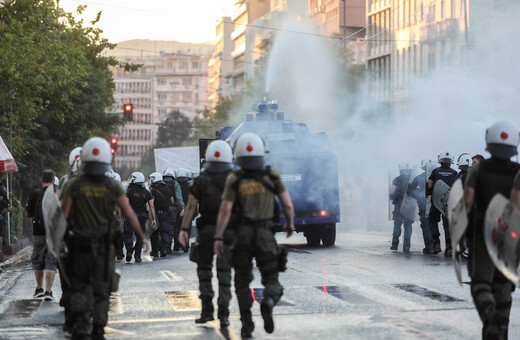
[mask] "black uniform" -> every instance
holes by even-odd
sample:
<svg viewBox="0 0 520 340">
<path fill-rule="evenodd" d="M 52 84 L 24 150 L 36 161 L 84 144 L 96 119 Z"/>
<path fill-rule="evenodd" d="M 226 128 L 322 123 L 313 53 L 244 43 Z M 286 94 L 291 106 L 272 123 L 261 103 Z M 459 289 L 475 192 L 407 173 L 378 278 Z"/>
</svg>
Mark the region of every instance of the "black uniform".
<svg viewBox="0 0 520 340">
<path fill-rule="evenodd" d="M 443 226 L 445 234 L 446 250 L 445 255 L 448 255 L 451 250 L 451 241 L 449 227 L 449 219 L 445 216 L 432 204 L 429 214 L 429 224 L 433 242 L 433 253 L 435 254 L 441 251 L 440 246 L 440 234 L 438 226 L 442 215 Z M 451 188 L 456 179 L 458 174 L 455 170 L 451 168 L 449 164 L 444 163 L 439 167 L 433 170 L 428 180 L 433 180 L 433 189 L 437 181 L 441 180 L 447 184 Z"/>
<path fill-rule="evenodd" d="M 197 199 L 199 203 L 201 216 L 197 221 L 197 232 L 198 252 L 197 271 L 199 282 L 200 297 L 202 305 L 202 309 L 201 318 L 197 320 L 198 323 L 213 320 L 213 315 L 214 309 L 212 301 L 214 294 L 212 286 L 212 271 L 214 255 L 213 247 L 216 228 L 217 217 L 221 201 L 221 197 L 227 176 L 232 172 L 228 171 L 218 174 L 205 171 L 201 175 L 194 183 L 190 191 L 193 196 Z M 231 227 L 225 230 L 224 239 L 224 254 L 217 259 L 216 263 L 219 292 L 217 301 L 218 305 L 218 316 L 223 327 L 229 324 L 228 320 L 229 312 L 228 308 L 231 297 L 231 267 L 229 261 L 229 250 L 233 237 Z"/>
<path fill-rule="evenodd" d="M 158 225 L 150 237 L 151 240 L 152 254 L 157 256 L 159 251 L 161 252 L 161 256 L 165 257 L 169 252 L 170 241 L 169 236 L 172 228 L 170 223 L 169 208 L 173 195 L 173 194 L 164 182 L 160 181 L 161 182 L 154 183 L 151 187 L 151 192 L 154 198 L 154 206 Z"/>
<path fill-rule="evenodd" d="M 140 185 L 131 184 L 126 193 L 126 195 L 132 208 L 137 216 L 143 233 L 145 233 L 145 224 L 148 219 L 148 214 L 146 204 L 154 198 L 149 191 Z M 135 248 L 133 245 L 133 238 L 134 232 L 128 222 L 125 222 L 123 234 L 123 239 L 127 253 L 125 261 L 130 262 L 132 257 L 132 252 L 135 251 L 135 258 L 136 262 L 140 262 L 141 258 L 142 242 L 140 238 L 136 236 Z"/>
<path fill-rule="evenodd" d="M 466 180 L 466 186 L 475 190 L 473 211 L 475 210 L 473 216 L 474 220 L 469 222 L 469 228 L 466 232 L 469 244 L 468 270 L 471 278 L 471 292 L 476 308 L 483 323 L 483 338 L 490 339 L 507 339 L 507 332 L 512 301 L 511 293 L 516 287 L 501 272 L 497 270 L 488 253 L 484 238 L 484 221 L 487 207 L 495 194 L 499 193 L 509 198 L 514 183 L 515 175 L 520 171 L 520 165 L 511 161 L 492 157 L 481 161 L 472 166 Z"/>
</svg>

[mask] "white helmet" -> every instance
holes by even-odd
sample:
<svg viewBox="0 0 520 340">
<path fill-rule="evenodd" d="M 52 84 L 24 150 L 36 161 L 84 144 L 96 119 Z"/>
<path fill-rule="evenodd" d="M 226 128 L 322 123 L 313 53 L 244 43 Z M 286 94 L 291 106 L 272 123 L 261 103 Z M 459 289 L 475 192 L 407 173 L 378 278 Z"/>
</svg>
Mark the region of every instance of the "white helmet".
<svg viewBox="0 0 520 340">
<path fill-rule="evenodd" d="M 414 167 L 410 164 L 412 163 L 406 162 L 401 162 L 399 165 L 399 170 L 400 172 L 404 170 L 409 170 L 413 168 Z"/>
<path fill-rule="evenodd" d="M 189 175 L 188 170 L 187 170 L 183 168 L 179 168 L 176 172 L 176 177 L 177 181 L 182 183 L 184 182 L 188 182 L 189 178 Z"/>
<path fill-rule="evenodd" d="M 207 171 L 215 173 L 221 173 L 231 169 L 232 167 L 232 150 L 230 146 L 227 142 L 220 140 L 216 140 L 211 142 L 206 150 L 205 155 L 206 162 L 204 167 Z"/>
<path fill-rule="evenodd" d="M 162 175 L 158 172 L 154 172 L 149 175 L 149 179 L 151 180 L 152 184 L 163 181 L 163 179 Z"/>
<path fill-rule="evenodd" d="M 60 182 L 58 177 L 56 175 L 54 179 L 54 184 L 55 186 L 59 186 L 59 182 Z"/>
<path fill-rule="evenodd" d="M 104 139 L 99 137 L 93 137 L 86 141 L 82 148 L 80 157 L 82 165 L 82 170 L 85 174 L 94 175 L 102 175 L 109 171 L 111 168 L 110 164 L 112 160 L 112 156 L 110 144 Z"/>
<path fill-rule="evenodd" d="M 465 153 L 460 155 L 457 161 L 457 164 L 460 170 L 467 171 L 471 165 L 472 163 L 472 158 L 470 154 Z"/>
<path fill-rule="evenodd" d="M 113 176 L 115 180 L 119 182 L 120 183 L 122 182 L 121 179 L 120 175 L 116 172 L 114 172 Z"/>
<path fill-rule="evenodd" d="M 426 167 L 428 163 L 432 163 L 434 162 L 430 159 L 423 159 L 421 162 L 421 169 L 425 170 Z"/>
<path fill-rule="evenodd" d="M 144 175 L 140 172 L 133 172 L 130 176 L 127 183 L 132 184 L 144 186 L 144 179 L 145 181 Z"/>
<path fill-rule="evenodd" d="M 163 175 L 162 175 L 164 180 L 165 177 L 169 177 L 175 179 L 176 175 L 175 177 L 175 172 L 174 170 L 169 168 L 169 169 L 164 170 Z"/>
<path fill-rule="evenodd" d="M 237 158 L 236 164 L 242 168 L 247 169 L 255 169 L 259 168 L 263 166 L 265 162 L 265 146 L 264 142 L 262 138 L 256 134 L 251 132 L 246 132 L 239 136 L 235 144 L 235 154 Z"/>
<path fill-rule="evenodd" d="M 74 175 L 76 175 L 80 167 L 81 163 L 80 155 L 81 153 L 82 148 L 80 147 L 76 147 L 70 152 L 69 157 L 70 172 Z"/>
<path fill-rule="evenodd" d="M 520 141 L 520 136 L 518 127 L 512 122 L 504 120 L 499 120 L 486 130 L 486 145 L 487 143 L 486 151 L 490 152 L 491 155 L 498 158 L 507 159 L 517 154 L 518 154 L 517 148 Z"/>
<path fill-rule="evenodd" d="M 450 152 L 446 151 L 441 151 L 438 156 L 438 162 L 441 163 L 453 164 L 454 160 L 454 157 Z"/>
</svg>

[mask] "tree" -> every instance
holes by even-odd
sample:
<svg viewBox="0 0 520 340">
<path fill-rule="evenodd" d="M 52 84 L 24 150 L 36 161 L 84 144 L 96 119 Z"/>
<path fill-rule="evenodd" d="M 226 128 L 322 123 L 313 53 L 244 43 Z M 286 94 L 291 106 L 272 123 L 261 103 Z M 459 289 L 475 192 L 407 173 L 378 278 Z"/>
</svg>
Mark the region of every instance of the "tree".
<svg viewBox="0 0 520 340">
<path fill-rule="evenodd" d="M 2 51 L 0 58 L 0 135 L 7 136 L 11 126 L 13 138 L 8 143 L 20 169 L 20 173 L 14 177 L 16 185 L 27 188 L 37 185 L 41 172 L 45 168 L 51 168 L 61 175 L 68 169 L 68 154 L 75 146 L 80 146 L 92 135 L 107 136 L 123 122 L 120 118 L 106 115 L 106 110 L 113 102 L 114 85 L 108 66 L 119 64 L 114 58 L 101 56 L 101 51 L 115 47 L 101 36 L 102 30 L 92 27 L 83 27 L 83 21 L 76 22 L 71 13 L 66 13 L 51 0 L 18 0 L 6 1 L 0 9 L 0 44 Z M 90 24 L 95 25 L 100 17 L 100 12 Z M 78 6 L 79 14 L 86 6 Z"/>
</svg>

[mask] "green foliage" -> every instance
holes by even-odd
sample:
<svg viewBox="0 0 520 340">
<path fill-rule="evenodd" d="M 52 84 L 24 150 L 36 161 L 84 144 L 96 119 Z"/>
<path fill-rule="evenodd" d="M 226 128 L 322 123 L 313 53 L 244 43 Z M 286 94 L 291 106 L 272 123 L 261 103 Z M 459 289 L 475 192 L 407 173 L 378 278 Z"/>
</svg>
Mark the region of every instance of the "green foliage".
<svg viewBox="0 0 520 340">
<path fill-rule="evenodd" d="M 5 2 L 0 9 L 0 45 L 3 49 L 0 58 L 0 132 L 17 162 L 20 172 L 13 177 L 15 186 L 29 188 L 37 184 L 42 168 L 52 168 L 59 175 L 65 174 L 68 168 L 68 154 L 73 148 L 81 145 L 92 135 L 108 135 L 123 122 L 120 118 L 108 115 L 104 112 L 113 102 L 114 83 L 108 67 L 119 64 L 114 58 L 101 56 L 102 51 L 115 47 L 101 36 L 102 30 L 92 27 L 84 27 L 83 21 L 76 22 L 71 13 L 66 13 L 51 0 L 18 0 Z M 100 17 L 100 12 L 90 24 L 95 25 Z M 9 141 L 9 126 L 12 127 L 13 138 Z M 79 6 L 78 12 L 84 11 L 85 6 Z"/>
<path fill-rule="evenodd" d="M 187 139 L 191 132 L 192 124 L 190 120 L 179 111 L 176 110 L 169 113 L 165 121 L 159 126 L 157 135 L 156 146 L 158 148 L 173 147 L 182 146 L 184 141 Z"/>
</svg>

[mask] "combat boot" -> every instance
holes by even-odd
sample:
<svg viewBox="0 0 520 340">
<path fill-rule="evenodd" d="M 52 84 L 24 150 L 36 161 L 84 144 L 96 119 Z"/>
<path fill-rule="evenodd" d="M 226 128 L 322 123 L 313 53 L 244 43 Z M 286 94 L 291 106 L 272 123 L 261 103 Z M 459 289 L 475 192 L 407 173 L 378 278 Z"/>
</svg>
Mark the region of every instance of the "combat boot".
<svg viewBox="0 0 520 340">
<path fill-rule="evenodd" d="M 131 262 L 132 258 L 132 255 L 134 251 L 134 248 L 132 248 L 128 251 L 127 249 L 126 260 L 126 262 Z"/>
<path fill-rule="evenodd" d="M 82 340 L 91 339 L 92 324 L 91 321 L 91 314 L 87 312 L 77 312 L 73 313 L 72 317 L 71 338 L 73 340 Z"/>
<path fill-rule="evenodd" d="M 393 237 L 392 240 L 392 244 L 390 248 L 390 250 L 396 250 L 398 249 L 399 239 L 400 238 Z"/>
<path fill-rule="evenodd" d="M 441 252 L 441 248 L 440 241 L 436 240 L 434 240 L 433 243 L 432 254 L 437 254 Z"/>
<path fill-rule="evenodd" d="M 214 319 L 213 312 L 214 314 L 214 308 L 212 302 L 212 298 L 208 298 L 207 296 L 203 296 L 202 298 L 201 296 L 202 304 L 202 309 L 200 318 L 196 319 L 194 323 L 200 324 L 205 323 L 209 321 L 213 321 Z"/>
<path fill-rule="evenodd" d="M 274 329 L 274 323 L 272 315 L 272 311 L 275 304 L 273 299 L 270 297 L 264 297 L 261 303 L 261 314 L 264 321 L 264 328 L 266 332 L 270 334 L 273 333 Z"/>
<path fill-rule="evenodd" d="M 452 257 L 452 247 L 450 242 L 446 248 L 444 254 L 445 257 Z"/>
<path fill-rule="evenodd" d="M 403 247 L 403 252 L 408 253 L 410 253 L 410 242 L 408 241 L 409 242 L 404 242 Z"/>
<path fill-rule="evenodd" d="M 247 312 L 241 312 L 241 323 L 242 321 L 241 336 L 243 338 L 251 338 L 254 330 L 254 323 L 252 319 L 251 312 L 249 311 L 245 311 Z"/>
<path fill-rule="evenodd" d="M 229 310 L 226 308 L 219 308 L 218 313 L 218 319 L 220 320 L 220 324 L 221 328 L 223 328 L 229 326 L 229 318 L 228 320 L 229 314 Z"/>
<path fill-rule="evenodd" d="M 423 254 L 432 254 L 432 252 L 433 248 L 431 243 L 427 243 L 423 249 Z"/>
</svg>

